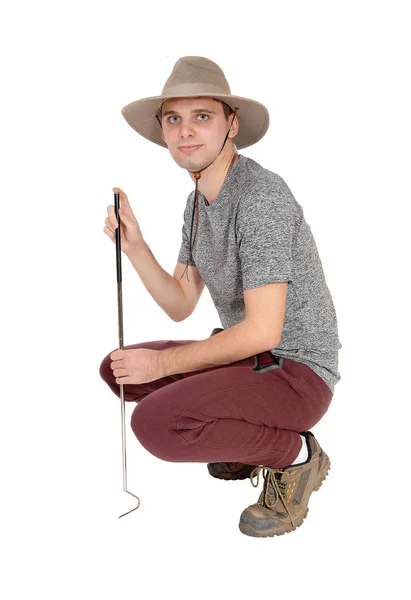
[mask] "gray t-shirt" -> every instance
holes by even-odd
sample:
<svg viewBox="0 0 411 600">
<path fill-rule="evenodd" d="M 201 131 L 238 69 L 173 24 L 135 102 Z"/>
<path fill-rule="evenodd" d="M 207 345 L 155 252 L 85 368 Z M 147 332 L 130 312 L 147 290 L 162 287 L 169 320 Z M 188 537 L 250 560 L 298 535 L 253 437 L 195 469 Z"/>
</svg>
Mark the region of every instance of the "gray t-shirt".
<svg viewBox="0 0 411 600">
<path fill-rule="evenodd" d="M 303 210 L 282 178 L 246 156 L 241 155 L 228 173 L 216 201 L 210 205 L 202 193 L 198 193 L 199 203 L 198 229 L 192 253 L 194 261 L 188 264 L 197 267 L 209 291 L 220 317 L 222 325 L 226 330 L 245 319 L 244 290 L 261 286 L 273 282 L 288 282 L 285 318 L 280 344 L 271 351 L 275 355 L 306 364 L 320 376 L 332 390 L 341 377 L 338 371 L 338 351 L 342 346 L 338 337 L 336 314 L 332 298 L 326 283 L 321 261 L 311 230 L 304 217 Z M 195 197 L 194 191 L 189 195 L 184 213 L 181 247 L 177 261 L 186 264 L 189 259 L 189 246 L 193 204 Z M 195 215 L 192 236 L 194 240 L 196 221 Z"/>
</svg>

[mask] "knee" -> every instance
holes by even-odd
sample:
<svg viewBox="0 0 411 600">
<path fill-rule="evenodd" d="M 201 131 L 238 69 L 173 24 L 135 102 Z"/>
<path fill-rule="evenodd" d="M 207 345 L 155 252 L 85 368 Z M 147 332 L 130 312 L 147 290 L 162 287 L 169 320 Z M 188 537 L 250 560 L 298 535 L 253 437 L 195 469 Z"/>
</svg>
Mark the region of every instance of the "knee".
<svg viewBox="0 0 411 600">
<path fill-rule="evenodd" d="M 100 375 L 104 381 L 108 382 L 106 383 L 111 383 L 115 382 L 115 378 L 113 374 L 113 370 L 111 368 L 111 364 L 112 360 L 110 356 L 113 351 L 112 351 L 105 357 L 101 363 L 99 371 Z"/>
<path fill-rule="evenodd" d="M 172 460 L 170 456 L 170 435 L 171 433 L 169 425 L 165 416 L 161 417 L 150 398 L 147 398 L 140 401 L 133 411 L 130 423 L 131 428 L 136 437 L 144 448 L 153 455 L 163 460 Z"/>
</svg>

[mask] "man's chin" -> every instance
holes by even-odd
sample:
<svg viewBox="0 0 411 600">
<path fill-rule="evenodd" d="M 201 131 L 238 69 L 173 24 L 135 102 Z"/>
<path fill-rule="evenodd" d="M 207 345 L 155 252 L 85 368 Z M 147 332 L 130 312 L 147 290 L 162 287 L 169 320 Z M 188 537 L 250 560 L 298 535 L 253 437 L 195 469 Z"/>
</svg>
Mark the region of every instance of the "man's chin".
<svg viewBox="0 0 411 600">
<path fill-rule="evenodd" d="M 176 155 L 172 155 L 172 157 L 177 164 L 182 168 L 189 171 L 193 172 L 202 170 L 206 167 L 216 158 L 212 156 L 197 156 L 184 156 L 181 152 Z"/>
<path fill-rule="evenodd" d="M 192 157 L 188 156 L 179 156 L 173 157 L 176 163 L 182 168 L 190 171 L 194 171 L 202 169 L 208 163 L 205 163 L 204 159 L 196 159 Z"/>
</svg>

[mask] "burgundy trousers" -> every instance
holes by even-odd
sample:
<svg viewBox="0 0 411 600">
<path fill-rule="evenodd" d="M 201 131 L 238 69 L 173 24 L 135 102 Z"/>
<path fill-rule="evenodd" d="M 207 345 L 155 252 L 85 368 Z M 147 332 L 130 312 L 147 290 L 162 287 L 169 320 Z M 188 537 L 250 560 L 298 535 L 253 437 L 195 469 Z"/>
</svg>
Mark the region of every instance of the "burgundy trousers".
<svg viewBox="0 0 411 600">
<path fill-rule="evenodd" d="M 298 455 L 302 444 L 299 432 L 306 431 L 315 425 L 327 411 L 333 395 L 326 383 L 308 366 L 289 359 L 273 357 L 268 351 L 230 364 L 192 372 L 176 374 L 143 384 L 124 384 L 124 400 L 137 403 L 131 418 L 131 428 L 144 448 L 160 459 L 175 462 L 235 462 L 279 468 L 291 465 Z M 125 346 L 124 349 L 148 348 L 158 350 L 193 343 L 198 340 L 160 340 Z M 103 360 L 100 367 L 100 375 L 114 393 L 120 398 L 120 385 L 116 383 L 111 366 L 110 352 Z M 216 327 L 211 335 L 224 330 Z"/>
</svg>

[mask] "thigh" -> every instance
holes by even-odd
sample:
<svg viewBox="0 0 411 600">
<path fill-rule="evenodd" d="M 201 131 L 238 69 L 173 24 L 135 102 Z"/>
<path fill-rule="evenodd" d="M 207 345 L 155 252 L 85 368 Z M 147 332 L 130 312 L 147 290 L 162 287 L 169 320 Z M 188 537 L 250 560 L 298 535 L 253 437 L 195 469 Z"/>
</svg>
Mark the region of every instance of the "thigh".
<svg viewBox="0 0 411 600">
<path fill-rule="evenodd" d="M 309 387 L 300 384 L 304 370 L 310 368 L 298 363 L 288 364 L 286 369 L 271 361 L 271 365 L 262 366 L 258 360 L 259 354 L 231 364 L 195 373 L 190 377 L 184 377 L 168 386 L 156 390 L 135 408 L 132 419 L 136 426 L 138 420 L 171 426 L 178 430 L 190 428 L 190 422 L 197 435 L 199 423 L 207 424 L 220 419 L 229 419 L 248 422 L 273 428 L 287 429 L 295 431 L 303 431 L 313 426 L 326 413 L 327 407 L 313 404 Z"/>
</svg>

